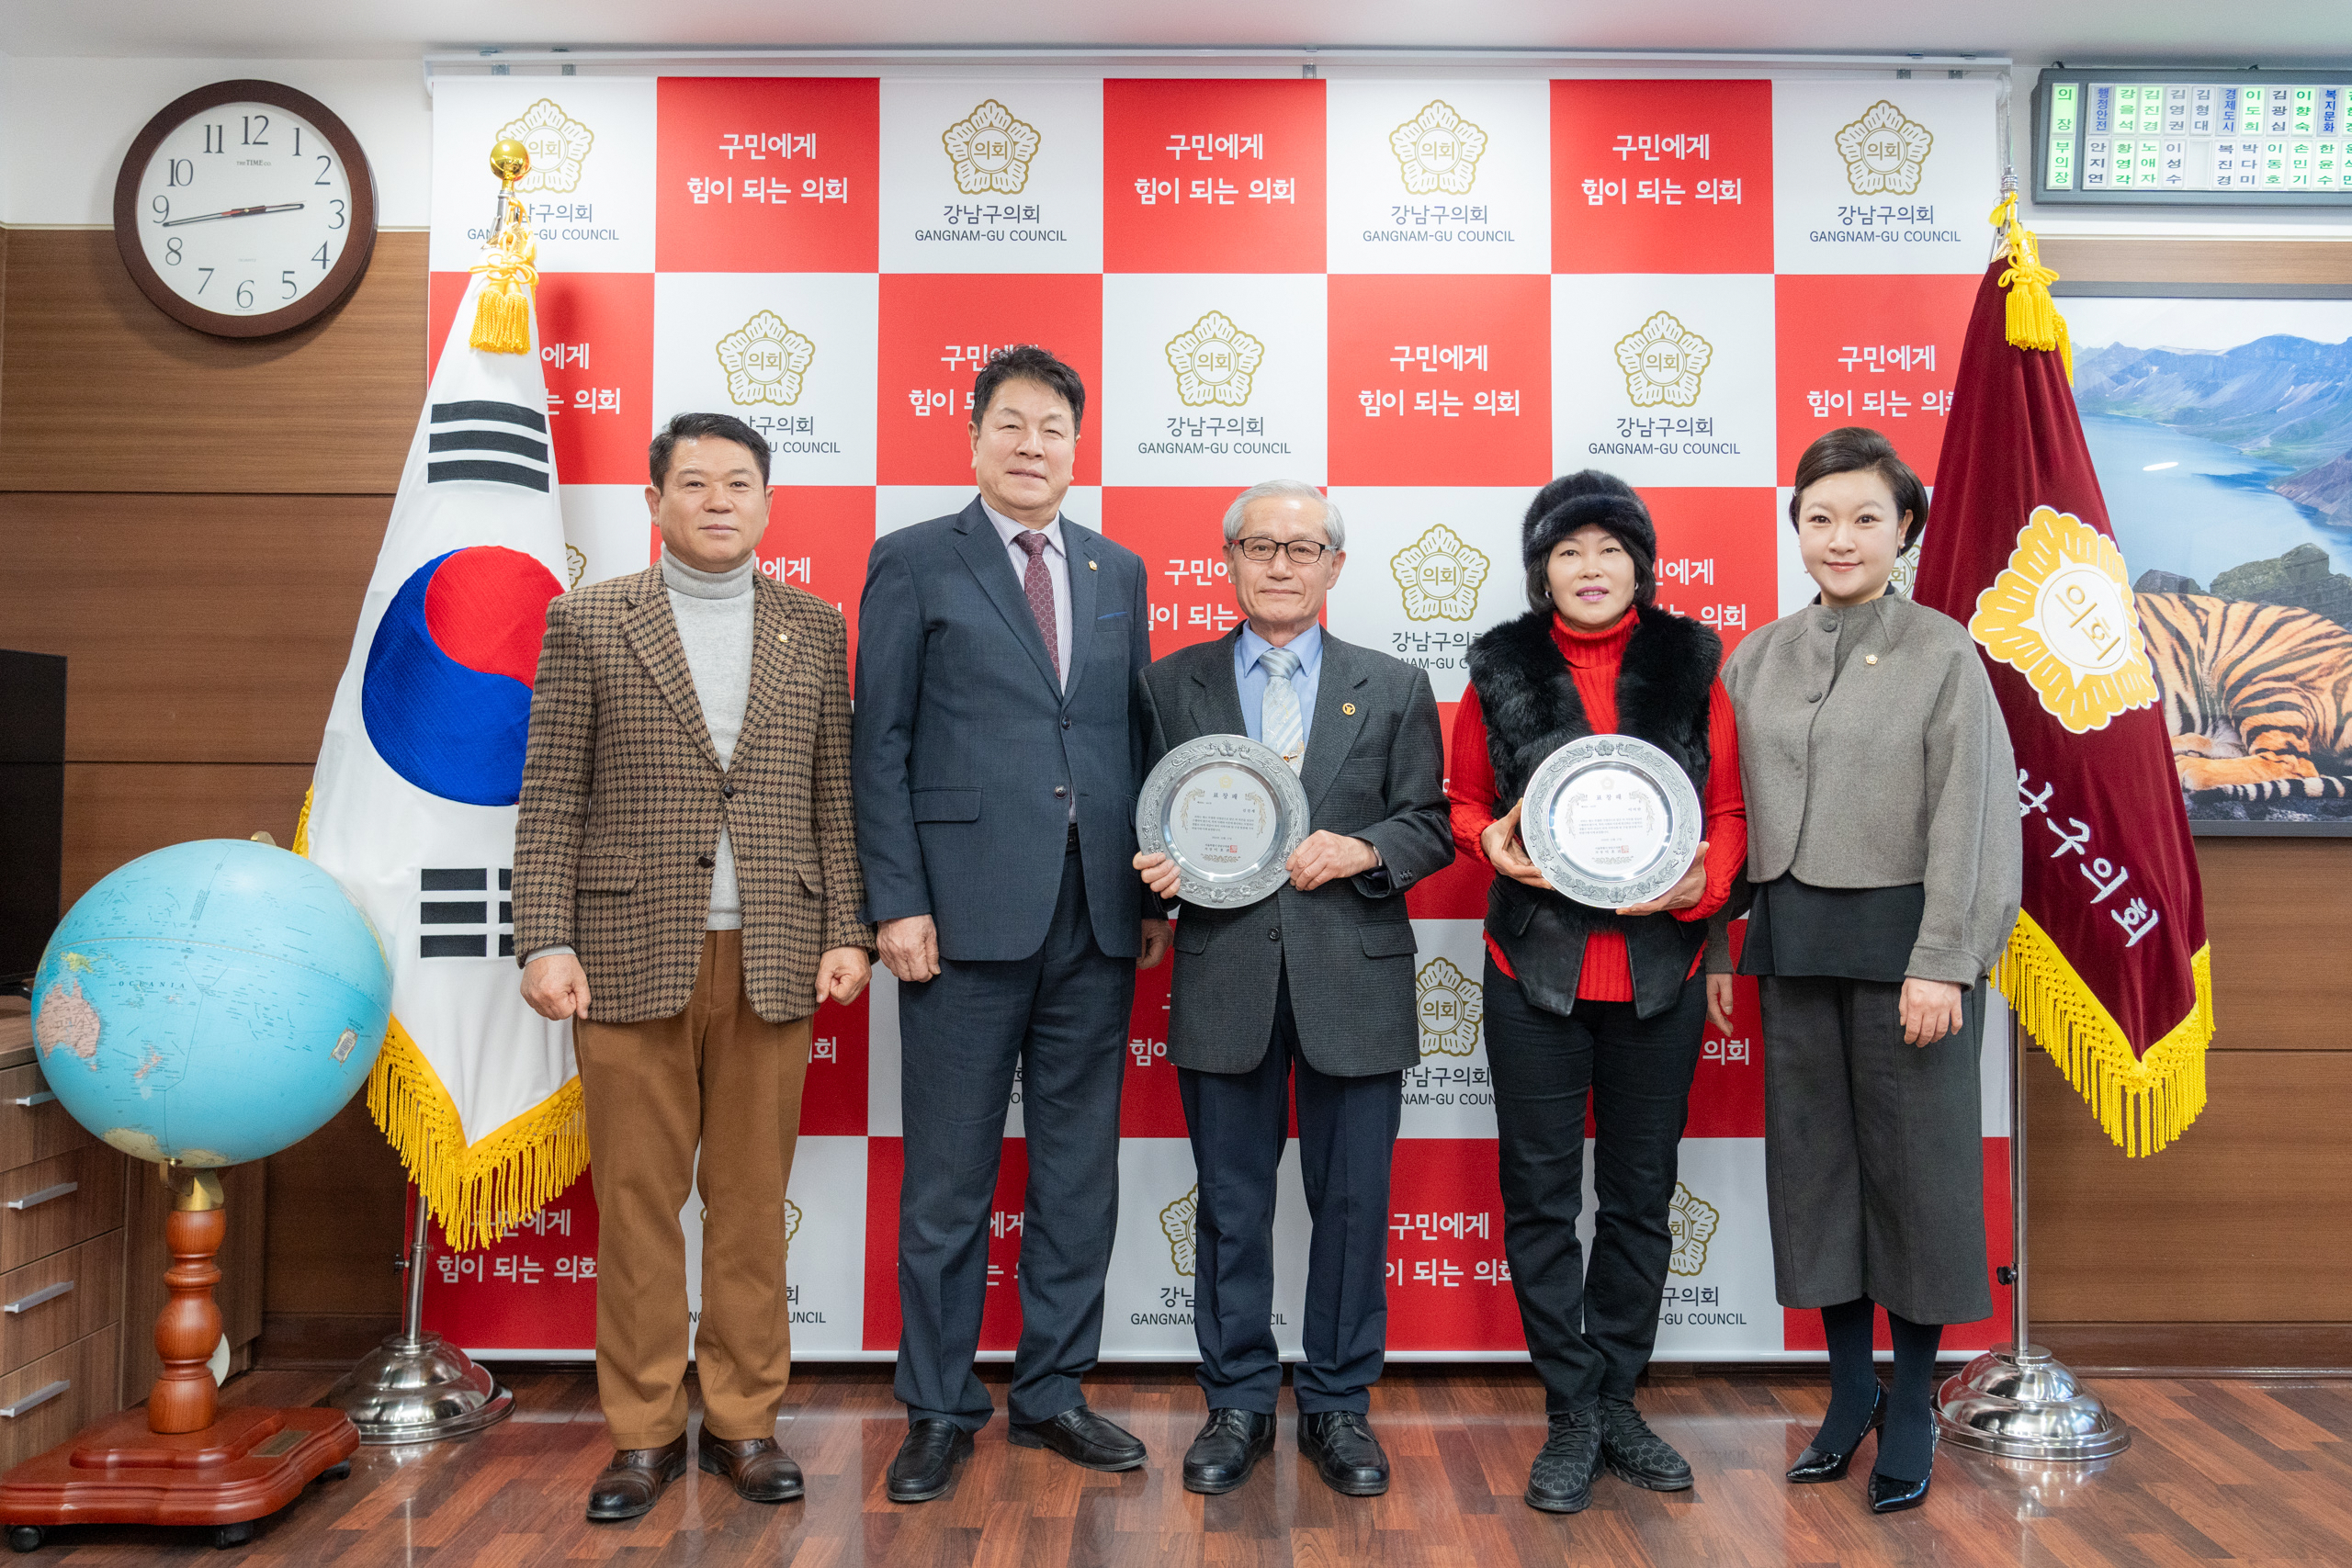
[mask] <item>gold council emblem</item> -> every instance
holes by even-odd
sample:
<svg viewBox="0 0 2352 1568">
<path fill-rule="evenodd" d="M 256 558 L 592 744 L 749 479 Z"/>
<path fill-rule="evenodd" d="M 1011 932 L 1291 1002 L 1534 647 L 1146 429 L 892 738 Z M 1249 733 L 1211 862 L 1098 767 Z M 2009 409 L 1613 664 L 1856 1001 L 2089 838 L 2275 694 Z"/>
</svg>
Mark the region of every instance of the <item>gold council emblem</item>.
<svg viewBox="0 0 2352 1568">
<path fill-rule="evenodd" d="M 2016 668 L 2034 688 L 2041 705 L 2072 734 L 2103 729 L 2116 715 L 2158 700 L 2121 555 L 2113 541 L 2071 514 L 2039 505 L 2020 532 L 2008 561 L 1993 584 L 1981 592 L 1967 628 L 1990 657 Z"/>
<path fill-rule="evenodd" d="M 1243 406 L 1251 395 L 1253 376 L 1266 355 L 1264 343 L 1240 329 L 1224 313 L 1211 310 L 1165 345 L 1166 356 L 1177 378 L 1179 398 L 1186 406 Z"/>
<path fill-rule="evenodd" d="M 1687 1186 L 1678 1181 L 1669 1213 L 1669 1229 L 1674 1247 L 1669 1264 L 1671 1274 L 1694 1277 L 1702 1272 L 1705 1265 L 1708 1245 L 1721 1220 L 1719 1210 L 1693 1194 Z"/>
<path fill-rule="evenodd" d="M 729 397 L 738 405 L 766 403 L 787 405 L 797 402 L 803 389 L 805 373 L 813 357 L 814 341 L 792 328 L 772 311 L 762 310 L 738 329 L 718 340 L 715 352 L 727 374 Z"/>
<path fill-rule="evenodd" d="M 942 137 L 959 192 L 971 195 L 1016 194 L 1023 189 L 1041 139 L 1037 131 L 992 97 L 978 105 L 966 118 L 949 127 Z"/>
<path fill-rule="evenodd" d="M 1160 1228 L 1169 1244 L 1172 1266 L 1179 1275 L 1189 1277 L 1194 1275 L 1197 1257 L 1197 1188 L 1196 1184 L 1182 1196 L 1163 1208 L 1159 1214 Z"/>
<path fill-rule="evenodd" d="M 1489 569 L 1489 558 L 1443 525 L 1434 525 L 1412 544 L 1391 558 L 1392 574 L 1402 591 L 1404 611 L 1409 619 L 1469 621 L 1476 613 L 1479 589 Z"/>
<path fill-rule="evenodd" d="M 803 1213 L 799 1206 L 788 1198 L 786 1204 L 786 1241 L 788 1253 L 791 1243 L 802 1223 Z"/>
<path fill-rule="evenodd" d="M 530 168 L 513 186 L 517 194 L 548 193 L 560 194 L 574 192 L 582 177 L 584 161 L 594 143 L 594 134 L 584 123 L 571 118 L 551 99 L 542 98 L 499 129 L 496 139 L 520 141 L 530 150 Z"/>
<path fill-rule="evenodd" d="M 1450 961 L 1441 956 L 1421 966 L 1417 978 L 1417 1006 L 1420 1032 L 1420 1055 L 1425 1057 L 1434 1054 L 1461 1057 L 1472 1055 L 1477 1043 L 1483 1014 L 1483 988 Z"/>
<path fill-rule="evenodd" d="M 1840 129 L 1835 140 L 1851 191 L 1859 195 L 1917 193 L 1934 138 L 1927 127 L 1910 118 L 1889 101 L 1881 99 L 1859 118 Z"/>
<path fill-rule="evenodd" d="M 1418 116 L 1391 130 L 1388 143 L 1399 164 L 1405 187 L 1409 194 L 1467 194 L 1475 182 L 1476 164 L 1488 141 L 1486 131 L 1464 118 L 1447 103 L 1439 98 L 1425 105 Z"/>
<path fill-rule="evenodd" d="M 1712 360 L 1713 345 L 1664 310 L 1654 313 L 1639 329 L 1618 341 L 1614 351 L 1632 401 L 1637 408 L 1665 404 L 1689 408 L 1700 400 L 1703 374 Z"/>
</svg>

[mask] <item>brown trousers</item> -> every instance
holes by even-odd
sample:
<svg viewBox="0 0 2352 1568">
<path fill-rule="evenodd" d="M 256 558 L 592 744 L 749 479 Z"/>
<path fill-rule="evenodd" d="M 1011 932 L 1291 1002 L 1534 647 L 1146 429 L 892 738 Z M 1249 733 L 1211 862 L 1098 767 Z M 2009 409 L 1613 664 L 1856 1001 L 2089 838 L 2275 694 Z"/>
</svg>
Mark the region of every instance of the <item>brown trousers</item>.
<svg viewBox="0 0 2352 1568">
<path fill-rule="evenodd" d="M 682 1013 L 630 1025 L 578 1021 L 575 1035 L 600 1220 L 595 1356 L 600 1400 L 615 1449 L 661 1448 L 685 1432 L 688 1404 L 684 1382 L 689 1353 L 681 1211 L 697 1184 L 704 1207 L 701 1319 L 692 1340 L 709 1436 L 728 1440 L 771 1437 L 790 1372 L 790 1319 L 786 1288 L 786 1189 L 795 1153 L 813 1019 L 774 1024 L 760 1019 L 743 991 L 741 931 L 707 931 L 693 995 Z"/>
</svg>

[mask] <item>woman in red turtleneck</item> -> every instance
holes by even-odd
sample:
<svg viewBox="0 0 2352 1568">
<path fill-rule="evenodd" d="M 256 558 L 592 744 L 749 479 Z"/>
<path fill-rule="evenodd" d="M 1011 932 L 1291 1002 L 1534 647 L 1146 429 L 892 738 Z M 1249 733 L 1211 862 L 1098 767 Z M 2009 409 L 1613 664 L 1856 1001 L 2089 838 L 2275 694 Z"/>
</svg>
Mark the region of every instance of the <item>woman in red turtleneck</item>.
<svg viewBox="0 0 2352 1568">
<path fill-rule="evenodd" d="M 1592 469 L 1552 481 L 1531 503 L 1521 529 L 1531 613 L 1483 633 L 1468 649 L 1470 686 L 1456 715 L 1447 784 L 1455 841 L 1495 869 L 1487 922 L 1486 1024 L 1496 1096 L 1506 1247 L 1531 1355 L 1545 1385 L 1551 1434 L 1532 1463 L 1525 1501 L 1549 1512 L 1580 1511 L 1601 1467 L 1653 1491 L 1690 1486 L 1690 1466 L 1634 1409 L 1634 1382 L 1650 1358 L 1672 1245 L 1668 1223 L 1679 1144 L 1708 1003 L 1700 966 L 1707 918 L 1722 907 L 1747 858 L 1736 720 L 1716 674 L 1722 645 L 1711 628 L 1655 605 L 1656 533 L 1645 506 L 1623 481 Z M 1650 902 L 1609 911 L 1575 903 L 1552 889 L 1528 858 L 1518 830 L 1524 785 L 1542 761 L 1569 740 L 1601 731 L 1633 735 L 1666 750 L 1699 785 L 1706 823 L 1698 860 L 1676 886 Z M 1595 1121 L 1596 1230 L 1589 1272 L 1576 1231 L 1582 1202 L 1583 1131 L 1588 1096 Z"/>
</svg>

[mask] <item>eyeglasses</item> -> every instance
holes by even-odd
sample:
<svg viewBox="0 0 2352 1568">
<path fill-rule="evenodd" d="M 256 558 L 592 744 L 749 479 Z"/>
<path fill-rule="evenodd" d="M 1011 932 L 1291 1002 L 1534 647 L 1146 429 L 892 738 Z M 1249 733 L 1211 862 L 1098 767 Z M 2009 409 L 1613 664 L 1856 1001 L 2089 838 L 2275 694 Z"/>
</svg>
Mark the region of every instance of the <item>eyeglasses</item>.
<svg viewBox="0 0 2352 1568">
<path fill-rule="evenodd" d="M 1317 542 L 1302 540 L 1281 541 L 1262 536 L 1252 536 L 1233 541 L 1233 546 L 1250 561 L 1260 564 L 1271 562 L 1278 550 L 1284 551 L 1294 565 L 1304 567 L 1314 566 L 1326 553 L 1333 551 L 1333 547 Z"/>
</svg>

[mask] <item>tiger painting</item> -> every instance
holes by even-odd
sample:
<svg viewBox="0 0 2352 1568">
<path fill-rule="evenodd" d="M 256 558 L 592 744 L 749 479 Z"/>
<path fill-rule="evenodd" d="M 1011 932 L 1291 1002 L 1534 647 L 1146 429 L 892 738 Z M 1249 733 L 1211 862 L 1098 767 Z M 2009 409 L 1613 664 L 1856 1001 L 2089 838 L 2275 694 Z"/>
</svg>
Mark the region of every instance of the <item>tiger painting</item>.
<svg viewBox="0 0 2352 1568">
<path fill-rule="evenodd" d="M 2136 594 L 2147 653 L 2160 687 L 2177 768 L 2183 786 L 2206 800 L 2278 804 L 2352 798 L 2352 631 L 2306 609 L 2195 594 Z"/>
</svg>

